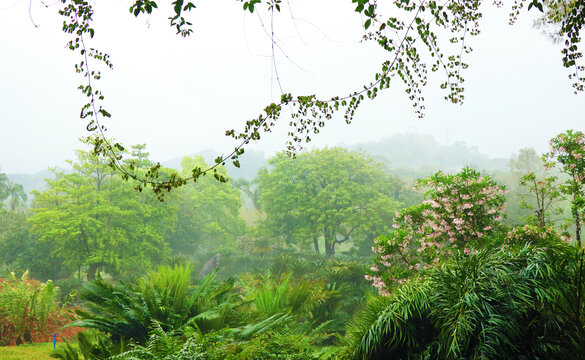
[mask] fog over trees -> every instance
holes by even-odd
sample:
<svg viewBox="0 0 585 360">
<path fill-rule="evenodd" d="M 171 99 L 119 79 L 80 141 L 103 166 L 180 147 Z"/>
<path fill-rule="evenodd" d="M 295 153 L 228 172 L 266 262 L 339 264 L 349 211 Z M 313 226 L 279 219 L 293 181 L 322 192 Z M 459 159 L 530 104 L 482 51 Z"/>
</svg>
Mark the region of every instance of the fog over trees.
<svg viewBox="0 0 585 360">
<path fill-rule="evenodd" d="M 505 22 L 534 21 L 535 26 L 515 33 L 507 29 L 490 44 L 479 33 L 493 31 L 495 21 L 482 22 L 495 11 L 476 1 L 312 1 L 252 0 L 210 3 L 135 1 L 125 5 L 65 0 L 54 4 L 18 2 L 0 12 L 0 28 L 8 35 L 0 40 L 8 65 L 1 68 L 5 129 L 0 134 L 0 194 L 0 359 L 16 351 L 30 358 L 91 359 L 484 359 L 585 359 L 585 255 L 582 228 L 585 211 L 585 134 L 580 128 L 584 84 L 580 37 L 585 11 L 584 0 L 557 2 L 526 1 L 494 5 L 506 8 Z M 76 64 L 70 79 L 52 65 L 65 63 L 55 50 L 43 51 L 55 33 L 50 31 L 36 50 L 44 62 L 31 67 L 25 50 L 29 40 L 19 21 L 6 16 L 24 10 L 30 24 L 54 24 Z M 538 52 L 520 57 L 541 30 L 550 42 Z M 59 118 L 81 117 L 84 136 L 76 133 Z M 539 62 L 554 53 L 557 73 Z M 78 90 L 82 96 L 63 90 L 62 83 Z M 63 162 L 61 147 L 69 149 L 69 160 Z M 504 66 L 497 67 L 493 53 L 504 59 Z M 476 93 L 482 81 L 495 83 Z M 485 73 L 470 72 L 476 62 Z M 494 50 L 493 44 L 514 48 Z M 216 130 L 228 140 L 213 137 Z"/>
</svg>

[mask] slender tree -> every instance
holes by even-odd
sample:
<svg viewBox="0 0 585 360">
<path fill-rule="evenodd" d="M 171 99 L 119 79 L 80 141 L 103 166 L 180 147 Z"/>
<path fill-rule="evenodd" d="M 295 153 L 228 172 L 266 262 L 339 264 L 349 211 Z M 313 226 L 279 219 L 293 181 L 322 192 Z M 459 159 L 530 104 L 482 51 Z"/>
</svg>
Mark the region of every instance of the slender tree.
<svg viewBox="0 0 585 360">
<path fill-rule="evenodd" d="M 9 200 L 9 207 L 11 211 L 15 211 L 16 209 L 24 207 L 27 200 L 27 196 L 22 185 L 9 181 L 6 186 L 6 193 Z"/>
<path fill-rule="evenodd" d="M 8 197 L 7 192 L 7 185 L 9 181 L 9 180 L 6 174 L 2 173 L 0 173 L 0 204 L 4 204 L 3 203 L 6 199 Z"/>
<path fill-rule="evenodd" d="M 550 140 L 551 151 L 544 158 L 549 160 L 549 167 L 558 164 L 563 172 L 569 176 L 568 180 L 560 187 L 563 192 L 571 197 L 571 211 L 575 227 L 575 238 L 578 244 L 582 247 L 581 236 L 581 230 L 582 216 L 585 209 L 585 134 L 580 131 L 569 130 L 558 135 Z"/>
</svg>

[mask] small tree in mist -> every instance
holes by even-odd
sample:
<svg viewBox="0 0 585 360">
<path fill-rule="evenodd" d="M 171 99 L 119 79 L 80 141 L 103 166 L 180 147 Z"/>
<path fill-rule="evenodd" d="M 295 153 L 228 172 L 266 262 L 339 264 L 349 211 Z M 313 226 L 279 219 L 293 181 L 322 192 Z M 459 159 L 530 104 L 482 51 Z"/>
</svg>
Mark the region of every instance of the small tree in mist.
<svg viewBox="0 0 585 360">
<path fill-rule="evenodd" d="M 560 187 L 561 191 L 571 197 L 571 212 L 573 217 L 575 228 L 575 238 L 580 247 L 582 246 L 581 237 L 581 230 L 582 214 L 585 208 L 585 195 L 584 191 L 585 169 L 585 134 L 579 131 L 569 130 L 558 135 L 550 140 L 551 151 L 543 157 L 549 160 L 548 165 L 550 167 L 558 164 L 561 170 L 568 175 L 568 180 Z"/>
</svg>

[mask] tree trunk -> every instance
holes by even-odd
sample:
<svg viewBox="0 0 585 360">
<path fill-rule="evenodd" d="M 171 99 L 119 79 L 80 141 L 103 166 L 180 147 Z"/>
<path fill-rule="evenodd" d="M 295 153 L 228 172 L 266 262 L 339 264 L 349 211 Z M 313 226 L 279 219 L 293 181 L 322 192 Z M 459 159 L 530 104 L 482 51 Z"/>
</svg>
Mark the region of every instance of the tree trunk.
<svg viewBox="0 0 585 360">
<path fill-rule="evenodd" d="M 579 247 L 582 247 L 581 238 L 581 233 L 580 218 L 578 210 L 575 210 L 574 214 L 575 218 L 576 232 L 576 240 L 579 245 Z"/>
<path fill-rule="evenodd" d="M 576 240 L 580 248 L 581 246 L 582 248 L 581 239 L 581 230 L 580 221 L 579 208 L 577 204 L 577 193 L 578 189 L 576 184 L 575 184 L 573 186 L 573 195 L 572 210 L 575 221 L 576 230 Z"/>
<path fill-rule="evenodd" d="M 102 263 L 92 263 L 94 264 L 90 264 L 89 267 L 87 274 L 87 281 L 91 281 L 95 280 L 95 277 L 98 269 L 101 264 Z"/>
<path fill-rule="evenodd" d="M 543 210 L 542 209 L 538 209 L 536 212 L 539 224 L 539 227 L 543 228 L 546 227 L 545 215 Z"/>
<path fill-rule="evenodd" d="M 318 238 L 316 237 L 314 237 L 313 241 L 314 247 L 316 254 L 320 254 L 319 246 L 318 242 Z"/>
<path fill-rule="evenodd" d="M 335 245 L 335 239 L 331 239 L 329 236 L 325 236 L 324 240 L 325 242 L 325 248 L 326 256 L 331 257 L 334 255 L 335 251 L 334 249 Z"/>
</svg>

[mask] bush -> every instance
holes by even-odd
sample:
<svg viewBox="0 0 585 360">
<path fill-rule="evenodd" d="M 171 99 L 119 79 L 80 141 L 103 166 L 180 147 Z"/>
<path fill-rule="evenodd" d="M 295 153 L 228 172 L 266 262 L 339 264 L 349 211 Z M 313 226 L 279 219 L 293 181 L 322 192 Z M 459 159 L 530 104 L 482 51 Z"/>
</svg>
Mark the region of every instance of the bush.
<svg viewBox="0 0 585 360">
<path fill-rule="evenodd" d="M 468 359 L 472 358 L 491 359 L 585 359 L 585 339 L 582 331 L 584 322 L 583 311 L 585 301 L 578 296 L 584 289 L 585 272 L 583 251 L 557 241 L 546 246 L 522 245 L 518 243 L 474 251 L 467 255 L 460 251 L 451 259 L 418 278 L 414 278 L 395 290 L 387 298 L 371 300 L 363 310 L 357 313 L 348 330 L 350 358 L 358 359 Z"/>
<path fill-rule="evenodd" d="M 7 278 L 0 279 L 0 346 L 11 346 L 26 343 L 35 343 L 52 341 L 54 332 L 61 332 L 60 339 L 73 337 L 78 330 L 74 329 L 68 329 L 63 333 L 62 328 L 71 321 L 71 311 L 60 307 L 58 303 L 59 291 L 50 280 L 44 283 L 28 279 L 28 271 L 19 278 L 12 271 Z"/>
</svg>

